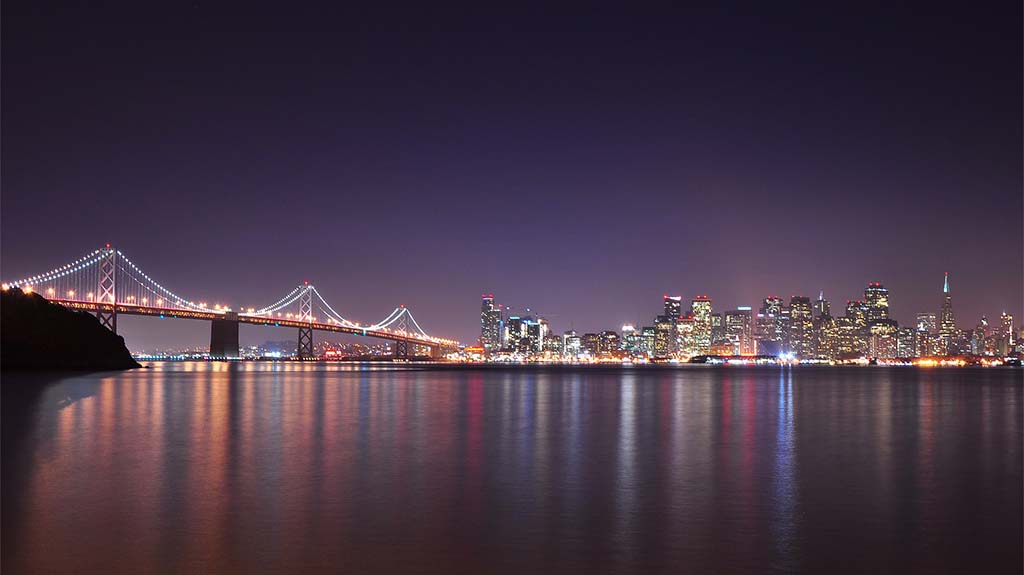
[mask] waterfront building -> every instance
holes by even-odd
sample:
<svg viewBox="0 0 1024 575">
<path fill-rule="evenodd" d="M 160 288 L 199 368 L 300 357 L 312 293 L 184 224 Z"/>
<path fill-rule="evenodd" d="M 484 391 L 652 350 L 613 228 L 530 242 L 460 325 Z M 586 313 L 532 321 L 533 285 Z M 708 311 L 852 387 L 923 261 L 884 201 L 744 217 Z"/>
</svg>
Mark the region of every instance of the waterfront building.
<svg viewBox="0 0 1024 575">
<path fill-rule="evenodd" d="M 581 342 L 583 351 L 592 357 L 596 357 L 600 355 L 601 339 L 600 335 L 596 333 L 584 333 L 581 339 Z"/>
<path fill-rule="evenodd" d="M 671 356 L 675 348 L 676 330 L 677 321 L 662 315 L 655 317 L 655 323 L 654 327 L 655 331 L 654 356 L 661 358 L 667 358 Z"/>
<path fill-rule="evenodd" d="M 780 318 L 782 311 L 782 300 L 777 296 L 769 296 L 764 299 L 757 315 L 756 336 L 756 342 L 757 353 L 767 355 L 777 355 L 783 352 L 781 343 L 785 332 Z"/>
<path fill-rule="evenodd" d="M 638 355 L 641 344 L 641 336 L 639 331 L 637 331 L 633 325 L 627 324 L 622 326 L 621 337 L 621 343 L 622 349 L 628 356 Z"/>
<path fill-rule="evenodd" d="M 544 337 L 542 343 L 543 351 L 554 356 L 559 356 L 564 354 L 564 338 L 549 334 L 548 336 Z"/>
<path fill-rule="evenodd" d="M 681 317 L 676 324 L 676 347 L 677 351 L 675 355 L 678 357 L 690 357 L 699 355 L 694 335 L 694 317 L 692 316 Z"/>
<path fill-rule="evenodd" d="M 493 294 L 486 294 L 482 296 L 481 315 L 481 334 L 480 343 L 486 352 L 493 352 L 501 349 L 502 343 L 502 312 L 499 306 L 495 305 Z"/>
<path fill-rule="evenodd" d="M 691 302 L 691 307 L 693 342 L 693 349 L 691 355 L 705 355 L 709 354 L 712 340 L 712 303 L 709 297 L 705 295 L 703 296 L 698 296 Z"/>
<path fill-rule="evenodd" d="M 525 333 L 520 346 L 520 351 L 530 353 L 538 352 L 542 351 L 542 344 L 543 338 L 541 321 L 531 317 L 523 319 Z"/>
<path fill-rule="evenodd" d="M 723 316 L 721 313 L 711 313 L 711 344 L 712 346 L 723 343 L 730 343 L 727 338 Z"/>
<path fill-rule="evenodd" d="M 649 357 L 654 357 L 655 353 L 656 331 L 654 326 L 645 326 L 641 329 L 640 340 L 640 354 Z"/>
<path fill-rule="evenodd" d="M 507 351 L 520 351 L 522 345 L 522 341 L 526 335 L 524 322 L 522 318 L 516 315 L 510 315 L 505 319 L 504 336 L 504 349 Z"/>
<path fill-rule="evenodd" d="M 607 330 L 600 333 L 599 352 L 601 356 L 609 356 L 618 354 L 621 350 L 621 342 L 619 333 L 613 330 Z"/>
<path fill-rule="evenodd" d="M 929 332 L 917 329 L 915 332 L 915 347 L 916 357 L 926 357 L 934 355 L 933 335 L 928 333 Z"/>
<path fill-rule="evenodd" d="M 752 320 L 752 309 L 748 306 L 742 306 L 725 314 L 724 319 L 725 341 L 731 345 L 733 355 L 753 355 L 755 351 Z"/>
<path fill-rule="evenodd" d="M 564 354 L 570 357 L 578 357 L 582 352 L 582 338 L 573 330 L 569 330 L 563 333 L 562 342 L 563 354 Z"/>
<path fill-rule="evenodd" d="M 840 331 L 836 319 L 829 315 L 825 316 L 821 316 L 815 319 L 816 350 L 818 357 L 833 359 L 837 358 L 839 351 L 839 343 Z"/>
<path fill-rule="evenodd" d="M 812 311 L 810 299 L 805 296 L 792 296 L 789 307 L 790 313 L 788 335 L 788 350 L 797 356 L 803 358 L 810 358 L 815 356 L 815 342 Z"/>
<path fill-rule="evenodd" d="M 869 353 L 872 357 L 882 359 L 890 359 L 898 357 L 898 324 L 895 320 L 887 319 L 882 320 L 876 320 L 869 325 Z M 868 312 L 871 309 L 869 305 Z"/>
<path fill-rule="evenodd" d="M 910 327 L 903 327 L 898 329 L 897 344 L 897 357 L 906 358 L 918 357 L 917 348 L 917 329 Z"/>
</svg>

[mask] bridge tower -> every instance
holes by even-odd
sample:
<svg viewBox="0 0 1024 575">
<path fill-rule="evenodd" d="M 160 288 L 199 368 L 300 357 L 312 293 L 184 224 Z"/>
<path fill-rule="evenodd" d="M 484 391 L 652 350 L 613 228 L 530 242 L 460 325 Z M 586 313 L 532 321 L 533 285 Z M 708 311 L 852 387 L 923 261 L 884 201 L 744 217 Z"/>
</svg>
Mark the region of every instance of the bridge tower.
<svg viewBox="0 0 1024 575">
<path fill-rule="evenodd" d="M 298 328 L 298 338 L 297 353 L 300 359 L 312 358 L 314 354 L 313 335 L 313 330 L 311 325 Z M 312 325 L 313 319 L 312 312 L 312 287 L 306 282 L 305 287 L 299 299 L 299 320 Z"/>
<path fill-rule="evenodd" d="M 399 359 L 406 359 L 409 357 L 410 345 L 408 341 L 402 340 L 395 340 L 394 358 Z M 408 326 L 407 327 L 406 312 L 403 305 L 403 309 L 398 318 L 395 327 L 396 331 L 404 333 L 407 332 Z"/>
<path fill-rule="evenodd" d="M 239 325 L 238 314 L 235 312 L 227 312 L 223 319 L 215 319 L 211 321 L 211 332 L 210 355 L 214 357 L 235 358 L 239 358 Z"/>
<path fill-rule="evenodd" d="M 104 250 L 105 254 L 100 262 L 99 273 L 99 282 L 96 314 L 101 324 L 116 333 L 117 322 L 116 305 L 116 289 L 117 251 L 107 244 Z"/>
</svg>

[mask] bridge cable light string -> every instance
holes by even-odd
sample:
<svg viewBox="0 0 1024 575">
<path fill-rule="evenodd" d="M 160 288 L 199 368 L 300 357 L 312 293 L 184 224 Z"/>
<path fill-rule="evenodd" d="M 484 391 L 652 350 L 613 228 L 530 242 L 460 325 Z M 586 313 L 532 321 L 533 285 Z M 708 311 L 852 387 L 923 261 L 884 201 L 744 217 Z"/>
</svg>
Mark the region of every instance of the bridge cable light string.
<svg viewBox="0 0 1024 575">
<path fill-rule="evenodd" d="M 180 306 L 206 312 L 218 313 L 218 312 L 200 304 L 185 299 L 175 294 L 151 278 L 139 268 L 119 250 L 114 250 L 118 257 L 118 267 L 127 272 L 124 268 L 121 262 L 125 263 L 150 283 L 173 300 Z M 133 277 L 138 283 L 144 286 L 143 282 L 139 282 L 138 279 Z"/>
<path fill-rule="evenodd" d="M 312 291 L 324 306 L 326 306 L 325 313 L 330 312 L 334 317 L 348 326 L 356 329 L 373 330 L 377 330 L 386 327 L 395 321 L 400 313 L 400 308 L 396 308 L 382 320 L 373 325 L 361 326 L 357 323 L 347 319 L 342 316 L 327 302 L 314 286 L 311 286 Z"/>
<path fill-rule="evenodd" d="M 284 308 L 293 303 L 302 296 L 306 286 L 300 286 L 295 288 L 285 296 L 273 304 L 256 310 L 246 315 L 257 315 L 272 314 L 279 311 Z"/>
<path fill-rule="evenodd" d="M 6 282 L 7 287 L 19 287 L 23 286 L 49 282 L 83 270 L 97 263 L 105 257 L 103 250 L 95 250 L 69 264 L 64 265 L 44 273 L 35 275 L 18 281 Z"/>
</svg>

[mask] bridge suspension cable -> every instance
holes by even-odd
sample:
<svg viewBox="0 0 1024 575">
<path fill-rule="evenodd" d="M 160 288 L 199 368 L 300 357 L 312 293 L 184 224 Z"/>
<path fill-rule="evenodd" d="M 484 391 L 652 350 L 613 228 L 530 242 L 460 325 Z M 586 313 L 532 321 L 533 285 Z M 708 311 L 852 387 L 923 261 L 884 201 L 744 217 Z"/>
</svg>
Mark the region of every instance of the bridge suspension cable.
<svg viewBox="0 0 1024 575">
<path fill-rule="evenodd" d="M 2 284 L 3 289 L 20 288 L 27 292 L 36 291 L 55 302 L 94 312 L 107 327 L 116 331 L 116 317 L 119 312 L 152 315 L 177 312 L 216 314 L 224 314 L 232 310 L 226 305 L 210 305 L 184 298 L 158 283 L 121 252 L 108 244 L 105 248 L 95 250 L 72 262 L 38 275 Z M 372 324 L 362 325 L 341 315 L 314 286 L 307 283 L 293 289 L 273 304 L 238 314 L 242 316 L 286 316 L 311 324 L 319 323 L 312 313 L 315 304 L 324 314 L 326 322 L 362 332 L 379 332 L 382 337 L 397 336 L 425 340 L 435 344 L 456 342 L 428 335 L 404 305 L 395 308 L 381 320 Z M 287 307 L 297 305 L 298 313 L 282 313 Z"/>
</svg>

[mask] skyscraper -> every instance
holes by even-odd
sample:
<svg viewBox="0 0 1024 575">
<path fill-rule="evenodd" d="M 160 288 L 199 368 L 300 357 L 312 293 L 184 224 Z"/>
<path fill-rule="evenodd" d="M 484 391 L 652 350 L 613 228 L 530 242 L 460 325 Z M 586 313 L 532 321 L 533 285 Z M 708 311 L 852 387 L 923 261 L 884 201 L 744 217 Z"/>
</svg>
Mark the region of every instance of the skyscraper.
<svg viewBox="0 0 1024 575">
<path fill-rule="evenodd" d="M 751 355 L 755 352 L 755 348 L 752 330 L 752 309 L 748 306 L 741 306 L 735 310 L 726 313 L 724 317 L 726 339 L 732 344 L 733 354 L 738 354 Z"/>
<path fill-rule="evenodd" d="M 812 307 L 810 300 L 807 296 L 792 296 L 790 301 L 789 350 L 800 358 L 812 358 L 815 354 Z"/>
<path fill-rule="evenodd" d="M 948 272 L 944 275 L 943 301 L 939 316 L 939 320 L 938 333 L 940 338 L 941 346 L 940 353 L 945 354 L 957 353 L 954 347 L 957 331 L 949 287 Z"/>
<path fill-rule="evenodd" d="M 667 293 L 664 297 L 664 315 L 671 320 L 674 320 L 679 318 L 681 314 L 681 302 L 682 296 L 668 296 Z"/>
<path fill-rule="evenodd" d="M 823 290 L 819 291 L 819 296 L 818 300 L 814 303 L 814 312 L 815 318 L 826 316 L 830 316 L 830 305 L 829 301 L 824 299 L 823 294 Z"/>
<path fill-rule="evenodd" d="M 782 352 L 782 340 L 785 332 L 782 317 L 782 300 L 777 296 L 767 296 L 764 300 L 757 316 L 756 334 L 757 344 L 757 354 L 776 356 Z"/>
<path fill-rule="evenodd" d="M 485 294 L 482 296 L 481 317 L 481 345 L 486 352 L 498 351 L 501 347 L 502 327 L 501 308 L 494 304 L 494 298 L 493 294 Z"/>
<path fill-rule="evenodd" d="M 937 333 L 937 317 L 935 313 L 928 312 L 926 313 L 917 313 L 917 331 L 929 334 L 933 334 Z"/>
<path fill-rule="evenodd" d="M 710 353 L 712 338 L 712 303 L 708 296 L 698 296 L 691 302 L 691 311 L 693 319 L 693 350 L 696 355 L 706 355 Z"/>
<path fill-rule="evenodd" d="M 917 351 L 917 332 L 914 328 L 908 327 L 904 327 L 898 329 L 898 343 L 897 341 L 898 351 L 897 356 L 901 358 L 907 358 L 916 357 L 920 354 Z"/>
<path fill-rule="evenodd" d="M 888 290 L 881 283 L 873 282 L 868 284 L 865 290 L 866 318 L 869 324 L 872 324 L 889 318 L 889 311 Z"/>
<path fill-rule="evenodd" d="M 676 327 L 677 321 L 671 320 L 666 315 L 660 315 L 655 318 L 655 323 L 654 327 L 655 331 L 654 356 L 661 358 L 667 358 L 671 356 L 675 347 L 676 331 Z"/>
<path fill-rule="evenodd" d="M 564 331 L 562 338 L 563 344 L 562 346 L 564 354 L 571 357 L 578 357 L 582 352 L 582 341 L 580 336 L 573 330 Z"/>
<path fill-rule="evenodd" d="M 505 334 L 504 341 L 505 339 L 504 348 L 509 351 L 520 351 L 522 340 L 526 337 L 524 320 L 518 316 L 510 316 L 506 319 L 504 328 Z"/>
</svg>

